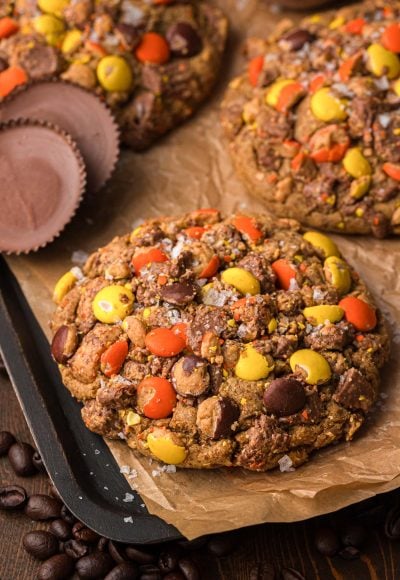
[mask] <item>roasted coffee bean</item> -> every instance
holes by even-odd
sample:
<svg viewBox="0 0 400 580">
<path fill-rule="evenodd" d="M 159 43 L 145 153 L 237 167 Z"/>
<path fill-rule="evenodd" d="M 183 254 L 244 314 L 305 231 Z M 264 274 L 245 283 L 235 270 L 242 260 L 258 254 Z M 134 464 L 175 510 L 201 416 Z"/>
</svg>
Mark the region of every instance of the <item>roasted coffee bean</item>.
<svg viewBox="0 0 400 580">
<path fill-rule="evenodd" d="M 109 554 L 102 552 L 96 552 L 78 560 L 76 564 L 76 570 L 80 578 L 85 579 L 102 579 L 109 573 L 114 566 L 114 563 Z"/>
<path fill-rule="evenodd" d="M 385 534 L 388 538 L 392 540 L 396 540 L 400 538 L 400 506 L 397 505 L 388 512 L 385 522 L 384 531 L 385 529 Z"/>
<path fill-rule="evenodd" d="M 327 556 L 332 556 L 336 554 L 339 549 L 339 541 L 338 537 L 336 533 L 332 528 L 326 527 L 322 527 L 317 530 L 315 537 L 315 545 L 317 549 L 322 555 Z"/>
<path fill-rule="evenodd" d="M 136 580 L 139 576 L 139 572 L 138 568 L 136 564 L 132 562 L 122 562 L 115 567 L 109 572 L 105 578 L 105 580 Z"/>
<path fill-rule="evenodd" d="M 60 518 L 51 522 L 49 529 L 49 531 L 61 541 L 66 541 L 72 538 L 72 531 L 71 527 L 67 522 Z"/>
<path fill-rule="evenodd" d="M 186 578 L 184 574 L 182 572 L 178 571 L 174 571 L 167 574 L 167 575 L 163 577 L 163 580 L 186 580 Z"/>
<path fill-rule="evenodd" d="M 161 288 L 161 298 L 169 303 L 181 306 L 191 302 L 196 294 L 196 290 L 194 285 L 187 283 L 181 282 L 166 285 Z"/>
<path fill-rule="evenodd" d="M 16 442 L 11 445 L 8 452 L 8 458 L 12 468 L 16 474 L 22 477 L 30 476 L 36 473 L 36 469 L 33 463 L 33 457 L 35 450 L 30 444 L 26 443 L 22 443 Z"/>
<path fill-rule="evenodd" d="M 365 527 L 360 524 L 356 522 L 350 522 L 345 525 L 341 531 L 340 536 L 341 541 L 344 546 L 350 546 L 358 548 L 362 546 L 366 539 L 366 531 Z"/>
<path fill-rule="evenodd" d="M 152 564 L 145 564 L 139 566 L 140 576 L 140 580 L 161 580 L 162 576 L 160 569 L 156 565 Z"/>
<path fill-rule="evenodd" d="M 356 548 L 352 546 L 347 546 L 338 552 L 339 556 L 343 559 L 348 560 L 348 561 L 358 559 L 360 556 L 360 551 Z"/>
<path fill-rule="evenodd" d="M 150 552 L 148 552 L 138 547 L 128 545 L 125 550 L 127 557 L 131 560 L 140 564 L 151 564 L 155 562 L 155 556 Z"/>
<path fill-rule="evenodd" d="M 299 28 L 286 34 L 281 38 L 288 44 L 291 51 L 297 51 L 301 49 L 306 43 L 310 43 L 314 41 L 316 37 L 307 30 Z"/>
<path fill-rule="evenodd" d="M 3 456 L 7 454 L 10 448 L 15 442 L 15 438 L 10 432 L 6 431 L 1 431 L 0 434 L 0 456 Z"/>
<path fill-rule="evenodd" d="M 249 580 L 275 580 L 275 572 L 273 566 L 264 562 L 259 563 L 251 569 L 250 574 Z"/>
<path fill-rule="evenodd" d="M 90 551 L 90 547 L 79 540 L 72 539 L 64 542 L 64 552 L 70 557 L 76 560 L 85 556 L 89 555 Z"/>
<path fill-rule="evenodd" d="M 65 554 L 59 554 L 53 556 L 42 564 L 38 572 L 37 579 L 40 580 L 65 580 L 71 577 L 73 573 L 74 569 L 74 561 Z"/>
<path fill-rule="evenodd" d="M 299 381 L 293 378 L 279 378 L 273 380 L 265 391 L 264 394 L 264 404 L 268 412 L 272 413 L 278 416 L 285 416 L 293 414 L 297 412 L 303 408 L 306 402 L 306 396 L 303 384 Z"/>
<path fill-rule="evenodd" d="M 183 574 L 186 580 L 200 580 L 200 573 L 198 568 L 196 564 L 191 559 L 187 558 L 183 558 L 178 561 L 178 566 L 180 570 Z"/>
<path fill-rule="evenodd" d="M 207 543 L 207 548 L 209 552 L 215 556 L 220 557 L 225 556 L 229 554 L 235 549 L 236 545 L 236 539 L 234 535 L 230 534 L 218 534 L 210 538 Z"/>
<path fill-rule="evenodd" d="M 34 455 L 33 453 L 32 461 L 37 471 L 42 471 L 40 472 L 46 473 L 46 469 L 44 465 L 41 457 L 38 451 L 35 451 Z"/>
<path fill-rule="evenodd" d="M 158 561 L 158 566 L 163 574 L 171 572 L 177 569 L 179 556 L 179 551 L 176 546 L 171 546 L 170 548 L 162 551 L 159 556 Z"/>
<path fill-rule="evenodd" d="M 166 37 L 172 53 L 177 56 L 184 57 L 190 57 L 199 53 L 202 49 L 203 44 L 201 38 L 193 26 L 186 22 L 178 22 L 169 27 L 166 33 Z"/>
<path fill-rule="evenodd" d="M 188 540 L 182 540 L 178 542 L 178 545 L 184 549 L 184 550 L 195 551 L 200 549 L 205 546 L 208 540 L 208 536 L 203 536 L 190 541 Z"/>
<path fill-rule="evenodd" d="M 108 544 L 108 551 L 110 555 L 117 564 L 124 562 L 128 560 L 128 557 L 127 557 L 123 546 L 122 546 L 116 542 L 110 540 Z"/>
<path fill-rule="evenodd" d="M 37 530 L 27 533 L 23 538 L 23 546 L 28 553 L 39 560 L 46 560 L 58 552 L 59 543 L 56 537 L 52 534 L 43 530 Z"/>
<path fill-rule="evenodd" d="M 60 518 L 62 505 L 60 501 L 48 495 L 40 494 L 35 494 L 30 497 L 25 508 L 25 514 L 33 520 L 37 521 Z"/>
<path fill-rule="evenodd" d="M 98 541 L 100 537 L 96 532 L 87 527 L 83 523 L 78 521 L 74 525 L 72 529 L 72 533 L 74 538 L 84 543 L 90 543 L 88 544 L 94 543 Z"/>
<path fill-rule="evenodd" d="M 51 346 L 51 352 L 55 360 L 60 364 L 65 364 L 74 353 L 78 344 L 78 337 L 75 325 L 62 325 L 56 332 L 53 338 Z"/>
<path fill-rule="evenodd" d="M 8 485 L 10 486 L 0 487 L 0 510 L 17 510 L 23 508 L 27 500 L 27 494 L 25 489 L 20 486 L 16 485 Z"/>
<path fill-rule="evenodd" d="M 61 515 L 62 519 L 63 519 L 72 526 L 77 521 L 75 517 L 73 515 L 68 509 L 65 505 L 63 505 L 61 511 Z"/>
<path fill-rule="evenodd" d="M 96 548 L 97 551 L 104 552 L 108 551 L 108 545 L 109 541 L 108 539 L 104 537 L 100 537 L 99 541 Z"/>
<path fill-rule="evenodd" d="M 304 576 L 298 571 L 292 568 L 283 568 L 280 572 L 280 574 L 281 580 L 306 580 Z"/>
</svg>

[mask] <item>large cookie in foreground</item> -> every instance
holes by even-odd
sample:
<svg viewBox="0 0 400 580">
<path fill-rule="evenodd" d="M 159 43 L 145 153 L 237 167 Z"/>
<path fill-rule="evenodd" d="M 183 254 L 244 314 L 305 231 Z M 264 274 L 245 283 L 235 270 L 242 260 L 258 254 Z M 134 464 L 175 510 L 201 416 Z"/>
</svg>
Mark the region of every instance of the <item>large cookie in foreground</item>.
<svg viewBox="0 0 400 580">
<path fill-rule="evenodd" d="M 223 220 L 216 210 L 198 210 L 179 218 L 164 218 L 147 221 L 130 235 L 119 237 L 90 256 L 83 269 L 69 271 L 56 285 L 54 297 L 59 306 L 52 319 L 52 353 L 59 364 L 64 383 L 74 396 L 85 403 L 81 414 L 88 428 L 107 437 L 126 439 L 128 445 L 141 453 L 181 467 L 205 468 L 233 466 L 260 471 L 304 463 L 312 452 L 341 439 L 351 440 L 378 396 L 379 370 L 388 357 L 389 339 L 381 316 L 361 279 L 340 255 L 333 241 L 317 232 L 300 233 L 298 222 L 263 216 L 255 218 L 238 215 Z"/>
<path fill-rule="evenodd" d="M 400 233 L 400 58 L 400 2 L 377 1 L 354 6 L 332 14 L 319 15 L 306 19 L 296 28 L 281 27 L 279 35 L 267 41 L 252 39 L 247 43 L 248 67 L 247 73 L 231 81 L 222 106 L 222 121 L 237 170 L 251 192 L 264 199 L 269 210 L 282 217 L 294 217 L 308 226 L 344 233 L 372 234 L 377 237 Z"/>
<path fill-rule="evenodd" d="M 0 39 L 0 98 L 8 93 L 12 87 L 30 80 L 37 80 L 55 76 L 75 83 L 93 91 L 106 101 L 118 117 L 124 143 L 135 149 L 145 149 L 156 139 L 192 115 L 199 105 L 210 93 L 217 78 L 227 34 L 227 20 L 220 10 L 201 1 L 117 0 L 101 0 L 94 2 L 90 0 L 16 0 L 12 12 L 1 20 Z"/>
</svg>

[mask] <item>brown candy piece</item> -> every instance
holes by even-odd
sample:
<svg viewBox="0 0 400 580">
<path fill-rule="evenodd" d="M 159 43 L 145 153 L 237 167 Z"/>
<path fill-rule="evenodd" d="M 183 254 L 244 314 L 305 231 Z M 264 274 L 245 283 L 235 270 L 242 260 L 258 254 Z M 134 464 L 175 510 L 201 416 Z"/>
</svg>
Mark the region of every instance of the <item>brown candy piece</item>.
<svg viewBox="0 0 400 580">
<path fill-rule="evenodd" d="M 73 325 L 63 325 L 58 329 L 53 338 L 51 348 L 51 352 L 55 360 L 60 364 L 66 364 L 67 360 L 73 355 L 78 345 L 78 337 L 76 327 Z"/>
<path fill-rule="evenodd" d="M 203 44 L 200 36 L 193 26 L 186 22 L 179 22 L 170 26 L 167 31 L 166 36 L 168 42 L 172 53 L 176 56 L 185 57 L 192 57 L 199 53 L 202 49 Z"/>
<path fill-rule="evenodd" d="M 194 355 L 190 355 L 181 358 L 174 366 L 172 370 L 173 382 L 176 392 L 183 396 L 199 396 L 206 392 L 209 386 L 210 378 L 208 371 L 208 363 L 203 359 Z"/>
<path fill-rule="evenodd" d="M 228 397 L 223 397 L 213 396 L 201 402 L 198 408 L 196 422 L 197 426 L 203 435 L 212 439 L 229 436 L 232 432 L 232 425 L 239 417 L 240 411 L 237 405 Z"/>
<path fill-rule="evenodd" d="M 196 290 L 193 284 L 185 283 L 181 283 L 179 282 L 177 283 L 170 284 L 162 287 L 161 294 L 162 299 L 172 304 L 179 305 L 183 305 L 187 304 L 192 301 L 196 294 Z"/>
<path fill-rule="evenodd" d="M 282 38 L 289 46 L 291 51 L 297 51 L 301 49 L 306 43 L 310 43 L 315 40 L 315 36 L 305 29 L 299 28 L 294 30 L 293 30 L 283 36 Z"/>
<path fill-rule="evenodd" d="M 303 408 L 306 402 L 306 396 L 303 384 L 296 379 L 288 377 L 284 377 L 282 378 L 274 379 L 264 393 L 264 404 L 267 411 L 278 416 L 285 416 L 293 414 Z"/>
</svg>

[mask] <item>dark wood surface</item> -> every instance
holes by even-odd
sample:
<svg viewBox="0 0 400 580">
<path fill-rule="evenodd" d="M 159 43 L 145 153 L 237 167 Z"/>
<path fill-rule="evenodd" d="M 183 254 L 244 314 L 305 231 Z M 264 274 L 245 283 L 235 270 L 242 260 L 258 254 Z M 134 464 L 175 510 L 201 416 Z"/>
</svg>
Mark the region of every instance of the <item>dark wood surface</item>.
<svg viewBox="0 0 400 580">
<path fill-rule="evenodd" d="M 306 522 L 289 525 L 265 525 L 243 530 L 238 534 L 238 547 L 230 556 L 218 559 L 211 558 L 201 553 L 204 580 L 250 580 L 252 568 L 260 563 L 268 563 L 278 576 L 282 567 L 291 567 L 297 569 L 308 580 L 400 580 L 400 542 L 389 542 L 383 532 L 383 519 L 387 510 L 400 497 L 400 493 L 393 492 L 377 499 L 340 512 L 334 515 Z M 0 512 L 0 580 L 34 580 L 39 565 L 23 551 L 22 544 L 22 536 L 30 530 L 48 527 L 31 521 L 22 514 Z M 368 539 L 362 551 L 361 558 L 353 561 L 346 561 L 338 556 L 327 558 L 319 555 L 314 546 L 314 536 L 316 527 L 330 523 L 337 525 L 342 521 L 348 521 L 357 517 L 365 522 L 368 528 Z M 29 431 L 9 381 L 0 372 L 0 430 L 11 430 L 19 440 L 32 442 Z M 47 493 L 49 489 L 49 482 L 43 474 L 28 478 L 19 478 L 14 475 L 6 458 L 0 458 L 0 481 L 2 485 L 17 482 L 26 488 L 29 493 Z M 267 575 L 262 579 L 269 580 Z"/>
</svg>

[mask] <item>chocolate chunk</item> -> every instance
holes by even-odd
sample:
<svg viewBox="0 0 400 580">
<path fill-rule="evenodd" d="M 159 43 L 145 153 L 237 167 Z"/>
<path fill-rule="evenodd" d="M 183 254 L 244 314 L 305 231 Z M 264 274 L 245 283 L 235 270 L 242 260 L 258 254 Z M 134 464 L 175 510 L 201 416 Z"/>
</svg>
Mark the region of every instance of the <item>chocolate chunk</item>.
<svg viewBox="0 0 400 580">
<path fill-rule="evenodd" d="M 192 57 L 199 53 L 202 49 L 203 44 L 200 36 L 193 26 L 186 22 L 179 22 L 172 25 L 167 29 L 166 37 L 173 55 L 181 57 Z"/>
<path fill-rule="evenodd" d="M 366 412 L 375 400 L 376 396 L 376 384 L 369 380 L 356 368 L 351 368 L 340 377 L 340 380 L 336 392 L 332 397 L 334 401 L 346 408 L 353 409 L 360 409 Z"/>
<path fill-rule="evenodd" d="M 284 35 L 282 38 L 289 46 L 291 51 L 297 51 L 301 49 L 306 43 L 310 43 L 314 41 L 316 37 L 307 30 L 305 29 L 298 28 Z"/>
<path fill-rule="evenodd" d="M 116 24 L 115 29 L 116 34 L 120 40 L 125 50 L 133 50 L 138 44 L 141 39 L 141 31 L 139 28 L 132 25 L 120 22 L 121 23 Z"/>
<path fill-rule="evenodd" d="M 54 47 L 37 43 L 36 41 L 32 41 L 32 43 L 27 44 L 26 49 L 19 52 L 17 59 L 11 59 L 11 64 L 19 66 L 30 73 L 28 74 L 32 80 L 37 80 L 55 75 L 60 70 L 61 62 L 59 55 L 60 54 Z"/>
<path fill-rule="evenodd" d="M 267 411 L 278 416 L 284 416 L 294 414 L 303 408 L 306 402 L 306 396 L 303 384 L 294 378 L 285 377 L 283 378 L 274 379 L 264 393 L 264 404 Z"/>
<path fill-rule="evenodd" d="M 208 390 L 210 382 L 210 376 L 208 372 L 208 363 L 203 359 L 194 355 L 191 355 L 180 358 L 174 366 L 172 370 L 173 383 L 176 391 L 183 396 L 191 396 L 196 397 L 202 395 Z"/>
<path fill-rule="evenodd" d="M 58 329 L 53 338 L 51 346 L 51 352 L 55 360 L 60 364 L 66 364 L 67 360 L 73 355 L 78 345 L 78 337 L 75 325 L 63 325 Z"/>
<path fill-rule="evenodd" d="M 35 530 L 37 531 L 28 532 L 23 538 L 23 546 L 28 553 L 37 559 L 42 560 L 46 560 L 58 552 L 58 539 L 52 534 L 43 530 Z"/>
<path fill-rule="evenodd" d="M 227 437 L 232 434 L 232 426 L 239 417 L 240 411 L 237 405 L 229 397 L 223 397 L 213 396 L 206 399 L 200 403 L 198 408 L 196 424 L 203 435 L 212 439 L 217 439 L 223 437 Z"/>
<path fill-rule="evenodd" d="M 161 290 L 161 295 L 162 299 L 172 304 L 179 305 L 184 305 L 190 303 L 194 298 L 196 294 L 196 289 L 193 284 L 185 283 L 175 283 L 163 286 Z"/>
</svg>

